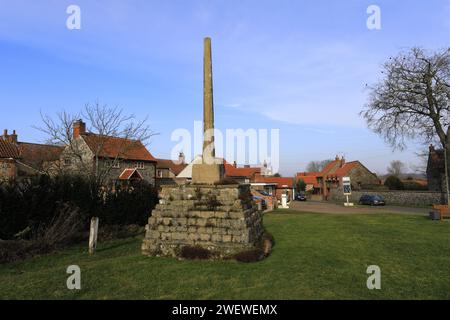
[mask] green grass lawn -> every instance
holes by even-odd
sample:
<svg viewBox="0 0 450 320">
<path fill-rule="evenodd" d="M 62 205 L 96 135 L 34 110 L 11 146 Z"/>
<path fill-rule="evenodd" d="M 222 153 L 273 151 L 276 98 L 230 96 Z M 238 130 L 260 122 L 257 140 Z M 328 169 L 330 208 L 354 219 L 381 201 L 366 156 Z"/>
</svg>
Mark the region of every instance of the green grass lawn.
<svg viewBox="0 0 450 320">
<path fill-rule="evenodd" d="M 264 225 L 274 235 L 276 242 L 272 255 L 262 262 L 247 264 L 231 261 L 179 261 L 175 259 L 143 257 L 140 253 L 141 237 L 100 244 L 95 256 L 88 256 L 85 247 L 75 247 L 56 254 L 7 265 L 0 265 L 0 299 L 218 299 L 440 299 L 450 299 L 450 223 L 428 220 L 422 216 L 404 215 L 345 215 L 305 214 L 292 211 L 279 211 L 265 215 Z M 366 286 L 366 267 L 373 264 L 378 265 L 382 273 L 382 290 L 368 290 Z M 82 289 L 71 291 L 66 288 L 66 267 L 73 264 L 80 265 Z"/>
</svg>

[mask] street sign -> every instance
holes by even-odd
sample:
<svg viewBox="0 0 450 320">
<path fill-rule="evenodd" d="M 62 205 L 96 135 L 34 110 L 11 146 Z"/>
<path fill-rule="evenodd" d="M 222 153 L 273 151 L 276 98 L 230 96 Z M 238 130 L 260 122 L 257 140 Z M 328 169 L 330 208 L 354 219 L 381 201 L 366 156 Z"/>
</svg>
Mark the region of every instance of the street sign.
<svg viewBox="0 0 450 320">
<path fill-rule="evenodd" d="M 346 197 L 347 202 L 343 204 L 346 206 L 353 206 L 353 203 L 350 203 L 349 200 L 349 195 L 351 195 L 351 182 L 350 177 L 343 177 L 342 181 L 343 187 L 343 192 Z"/>
<path fill-rule="evenodd" d="M 343 183 L 343 192 L 345 196 L 351 195 L 351 184 L 350 177 L 343 177 L 342 181 Z"/>
</svg>

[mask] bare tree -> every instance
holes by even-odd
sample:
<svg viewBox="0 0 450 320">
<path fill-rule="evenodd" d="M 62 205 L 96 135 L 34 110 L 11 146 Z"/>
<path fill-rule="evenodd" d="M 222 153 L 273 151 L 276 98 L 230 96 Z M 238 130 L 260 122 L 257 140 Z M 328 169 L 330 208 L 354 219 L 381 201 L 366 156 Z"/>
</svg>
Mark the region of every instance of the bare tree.
<svg viewBox="0 0 450 320">
<path fill-rule="evenodd" d="M 399 177 L 404 173 L 406 166 L 402 161 L 398 160 L 395 160 L 391 161 L 389 166 L 387 169 L 388 174 L 391 175 L 398 177 Z"/>
<path fill-rule="evenodd" d="M 406 147 L 406 141 L 419 139 L 424 143 L 430 143 L 437 140 L 444 149 L 447 198 L 449 204 L 450 200 L 448 181 L 448 156 L 450 124 L 450 48 L 430 53 L 420 48 L 413 48 L 391 58 L 383 66 L 383 79 L 375 85 L 369 87 L 370 91 L 369 101 L 360 114 L 366 121 L 369 127 L 384 138 L 392 147 L 402 149 Z"/>
<path fill-rule="evenodd" d="M 77 169 L 90 179 L 98 186 L 103 185 L 107 176 L 111 170 L 118 162 L 123 154 L 127 152 L 129 148 L 132 148 L 141 143 L 145 145 L 154 134 L 146 123 L 148 119 L 136 120 L 135 115 L 125 115 L 122 109 L 115 107 L 110 107 L 96 103 L 92 104 L 86 104 L 82 112 L 75 114 L 71 114 L 65 111 L 58 113 L 55 118 L 48 115 L 41 114 L 43 126 L 36 128 L 48 135 L 48 140 L 51 144 L 66 146 L 70 155 L 76 159 L 76 165 Z M 81 118 L 85 119 L 88 131 L 96 136 L 95 143 L 90 145 L 92 151 L 94 155 L 94 159 L 86 157 L 85 145 L 75 139 L 73 133 L 74 122 Z M 103 162 L 100 166 L 100 160 L 105 151 L 105 147 L 110 140 L 116 138 L 124 138 L 119 145 L 115 144 L 116 152 L 107 162 Z"/>
<path fill-rule="evenodd" d="M 323 160 L 319 161 L 313 161 L 309 162 L 306 168 L 306 171 L 309 172 L 320 172 L 333 160 Z"/>
</svg>

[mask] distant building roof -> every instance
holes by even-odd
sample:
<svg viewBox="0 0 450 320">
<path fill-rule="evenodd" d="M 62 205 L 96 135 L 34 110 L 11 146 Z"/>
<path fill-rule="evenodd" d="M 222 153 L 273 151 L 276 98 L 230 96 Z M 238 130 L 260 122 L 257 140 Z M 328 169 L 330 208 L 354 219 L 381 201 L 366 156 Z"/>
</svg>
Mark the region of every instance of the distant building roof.
<svg viewBox="0 0 450 320">
<path fill-rule="evenodd" d="M 308 185 L 313 185 L 314 187 L 318 187 L 320 186 L 317 179 L 318 175 L 316 175 L 313 173 L 312 172 L 310 176 L 309 173 L 298 173 L 296 177 L 296 179 L 297 181 L 302 180 Z"/>
<path fill-rule="evenodd" d="M 175 161 L 168 159 L 156 159 L 157 163 L 156 167 L 159 169 L 169 169 L 174 175 L 178 175 L 180 173 L 186 168 L 187 164 L 185 163 L 177 163 L 177 161 Z"/>
<path fill-rule="evenodd" d="M 328 163 L 321 172 L 303 172 L 297 173 L 296 178 L 297 181 L 301 179 L 307 184 L 314 185 L 314 187 L 320 187 L 318 180 L 318 178 L 325 178 L 330 177 L 337 178 L 341 178 L 349 175 L 351 170 L 359 166 L 364 168 L 370 172 L 360 161 L 345 162 L 345 159 L 343 158 L 336 157 L 336 159 Z"/>
<path fill-rule="evenodd" d="M 224 164 L 225 174 L 228 177 L 233 177 L 246 178 L 251 179 L 254 175 L 262 173 L 261 172 L 261 168 L 259 167 L 238 167 L 229 163 L 228 162 L 224 160 Z"/>
<path fill-rule="evenodd" d="M 123 138 L 99 135 L 91 133 L 86 133 L 80 135 L 84 140 L 91 150 L 91 151 L 95 153 L 100 150 L 99 157 L 108 158 L 116 158 L 128 160 L 151 161 L 157 162 L 156 160 L 142 143 L 142 141 Z"/>
<path fill-rule="evenodd" d="M 47 163 L 59 160 L 60 155 L 64 148 L 65 147 L 60 146 L 22 142 L 18 142 L 18 148 L 20 152 L 21 163 L 22 162 L 32 167 L 37 168 L 41 167 L 44 163 L 48 162 Z"/>
<path fill-rule="evenodd" d="M 20 152 L 17 146 L 17 145 L 14 144 L 1 138 L 0 139 L 0 158 L 15 159 L 21 158 L 20 157 Z"/>
<path fill-rule="evenodd" d="M 294 179 L 291 177 L 283 177 L 263 176 L 258 175 L 254 177 L 254 182 L 257 183 L 275 183 L 277 184 L 277 188 L 293 188 L 294 184 Z"/>
</svg>

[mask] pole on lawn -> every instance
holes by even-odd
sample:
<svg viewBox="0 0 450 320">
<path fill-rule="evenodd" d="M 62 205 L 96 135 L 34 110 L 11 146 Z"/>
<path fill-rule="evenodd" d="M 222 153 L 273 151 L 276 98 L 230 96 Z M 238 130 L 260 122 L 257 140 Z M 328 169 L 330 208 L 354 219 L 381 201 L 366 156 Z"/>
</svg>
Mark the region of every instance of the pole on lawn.
<svg viewBox="0 0 450 320">
<path fill-rule="evenodd" d="M 97 217 L 92 217 L 91 219 L 90 228 L 89 247 L 89 254 L 94 254 L 96 249 L 97 244 L 98 226 L 99 222 L 99 218 Z"/>
</svg>

